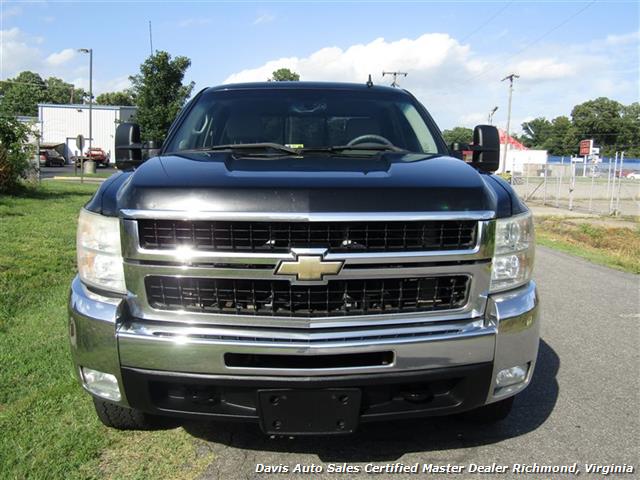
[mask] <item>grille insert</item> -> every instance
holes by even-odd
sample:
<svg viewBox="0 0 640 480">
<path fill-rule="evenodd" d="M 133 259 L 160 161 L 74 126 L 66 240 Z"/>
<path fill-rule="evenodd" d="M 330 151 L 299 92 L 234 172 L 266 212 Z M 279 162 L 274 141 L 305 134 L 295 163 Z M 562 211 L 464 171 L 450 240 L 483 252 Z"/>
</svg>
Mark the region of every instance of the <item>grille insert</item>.
<svg viewBox="0 0 640 480">
<path fill-rule="evenodd" d="M 329 281 L 326 285 L 292 285 L 287 280 L 249 280 L 150 276 L 145 279 L 147 297 L 152 308 L 163 310 L 183 310 L 195 312 L 266 316 L 307 317 L 362 315 L 449 310 L 463 307 L 467 301 L 470 277 L 465 275 L 427 277 Z"/>
<path fill-rule="evenodd" d="M 188 246 L 197 250 L 207 250 L 242 252 L 289 252 L 291 248 L 327 248 L 332 252 L 383 252 L 412 250 L 419 251 L 431 251 L 474 248 L 476 241 L 476 230 L 477 222 L 464 220 L 364 222 L 273 222 L 150 220 L 138 220 L 140 246 L 150 249 L 174 249 L 180 246 Z"/>
</svg>

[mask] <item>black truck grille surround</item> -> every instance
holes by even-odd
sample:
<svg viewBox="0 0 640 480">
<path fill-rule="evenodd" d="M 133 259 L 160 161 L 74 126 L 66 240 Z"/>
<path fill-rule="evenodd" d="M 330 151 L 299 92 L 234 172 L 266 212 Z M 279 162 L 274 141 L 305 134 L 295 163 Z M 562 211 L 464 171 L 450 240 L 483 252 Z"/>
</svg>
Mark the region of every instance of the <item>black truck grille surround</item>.
<svg viewBox="0 0 640 480">
<path fill-rule="evenodd" d="M 145 279 L 146 293 L 151 307 L 162 310 L 184 310 L 194 312 L 266 316 L 309 317 L 363 315 L 448 310 L 462 307 L 466 304 L 471 277 L 464 275 L 427 277 L 348 280 L 333 280 L 324 285 L 291 285 L 288 280 L 251 280 L 150 276 Z"/>
<path fill-rule="evenodd" d="M 476 245 L 476 222 L 463 220 L 340 222 L 281 222 L 149 220 L 138 220 L 140 246 L 150 249 L 174 249 L 180 246 L 188 246 L 196 250 L 211 251 L 248 252 L 289 252 L 291 248 L 327 248 L 331 252 L 364 252 L 429 251 L 471 249 Z"/>
</svg>

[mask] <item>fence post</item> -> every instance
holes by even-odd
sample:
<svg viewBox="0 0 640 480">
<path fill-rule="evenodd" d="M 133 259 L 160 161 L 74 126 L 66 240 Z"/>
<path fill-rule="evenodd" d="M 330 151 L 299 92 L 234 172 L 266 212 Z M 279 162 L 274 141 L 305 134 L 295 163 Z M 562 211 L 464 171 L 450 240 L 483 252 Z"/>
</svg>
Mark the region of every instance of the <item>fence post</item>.
<svg viewBox="0 0 640 480">
<path fill-rule="evenodd" d="M 611 167 L 611 157 L 609 157 L 608 173 L 607 180 L 607 184 L 606 197 L 609 197 L 610 191 L 610 185 Z"/>
<path fill-rule="evenodd" d="M 544 176 L 543 197 L 543 205 L 546 205 L 547 190 L 548 162 L 548 155 L 545 160 L 544 169 Z"/>
<path fill-rule="evenodd" d="M 610 196 L 609 215 L 613 214 L 614 203 L 614 199 L 616 183 L 616 175 L 615 177 L 617 166 L 618 157 L 618 153 L 616 150 L 615 155 L 615 159 L 613 171 L 612 185 L 611 189 Z"/>
<path fill-rule="evenodd" d="M 617 200 L 616 201 L 615 215 L 618 216 L 620 215 L 619 205 L 620 201 L 621 186 L 622 174 L 624 159 L 624 150 L 620 155 L 620 176 L 618 182 Z"/>
<path fill-rule="evenodd" d="M 573 210 L 573 192 L 575 188 L 576 166 L 576 162 L 571 159 L 571 174 L 569 188 L 569 211 Z"/>
<path fill-rule="evenodd" d="M 589 205 L 589 212 L 593 212 L 593 192 L 594 188 L 595 172 L 595 166 L 591 171 L 591 184 L 590 188 Z"/>
<path fill-rule="evenodd" d="M 561 165 L 560 174 L 558 178 L 557 188 L 556 197 L 556 207 L 559 207 L 559 200 L 561 185 L 563 177 L 564 171 L 564 157 L 561 157 Z"/>
</svg>

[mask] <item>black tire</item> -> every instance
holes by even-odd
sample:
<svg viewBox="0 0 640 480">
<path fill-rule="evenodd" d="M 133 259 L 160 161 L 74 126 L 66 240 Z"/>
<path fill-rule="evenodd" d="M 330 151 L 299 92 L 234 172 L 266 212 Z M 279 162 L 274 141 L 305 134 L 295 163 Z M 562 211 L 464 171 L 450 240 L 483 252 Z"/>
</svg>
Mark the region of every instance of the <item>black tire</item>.
<svg viewBox="0 0 640 480">
<path fill-rule="evenodd" d="M 120 406 L 113 403 L 95 398 L 93 398 L 95 409 L 98 417 L 103 424 L 108 427 L 120 430 L 150 430 L 157 427 L 158 423 L 154 417 L 137 410 Z"/>
<path fill-rule="evenodd" d="M 515 397 L 515 395 L 506 399 L 486 405 L 465 413 L 464 417 L 476 423 L 486 424 L 495 423 L 506 419 L 510 413 L 512 409 Z"/>
</svg>

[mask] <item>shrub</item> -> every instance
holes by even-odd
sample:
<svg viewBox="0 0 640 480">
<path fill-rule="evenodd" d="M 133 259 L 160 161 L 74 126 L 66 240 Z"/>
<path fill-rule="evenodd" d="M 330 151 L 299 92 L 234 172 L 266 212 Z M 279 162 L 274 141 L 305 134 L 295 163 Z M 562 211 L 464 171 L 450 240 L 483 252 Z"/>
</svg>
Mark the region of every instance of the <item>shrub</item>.
<svg viewBox="0 0 640 480">
<path fill-rule="evenodd" d="M 34 133 L 31 126 L 11 117 L 0 117 L 0 192 L 9 192 L 14 190 L 21 184 L 21 179 L 26 178 L 31 168 L 30 158 L 35 152 L 34 146 L 29 143 L 29 139 Z"/>
</svg>

